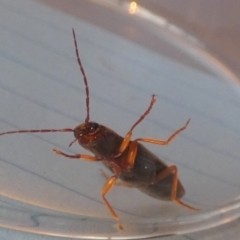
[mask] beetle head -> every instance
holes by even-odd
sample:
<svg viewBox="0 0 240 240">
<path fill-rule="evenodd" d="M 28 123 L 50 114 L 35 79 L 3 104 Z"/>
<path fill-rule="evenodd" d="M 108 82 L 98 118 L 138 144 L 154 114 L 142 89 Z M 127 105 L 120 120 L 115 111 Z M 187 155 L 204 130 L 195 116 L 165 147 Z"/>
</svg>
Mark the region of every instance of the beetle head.
<svg viewBox="0 0 240 240">
<path fill-rule="evenodd" d="M 88 122 L 87 124 L 85 123 L 81 124 L 74 128 L 74 135 L 76 139 L 81 139 L 83 137 L 90 137 L 94 136 L 98 133 L 100 129 L 100 125 L 98 123 L 92 122 Z"/>
<path fill-rule="evenodd" d="M 88 122 L 87 124 L 85 123 L 79 125 L 75 127 L 73 132 L 74 132 L 75 139 L 74 142 L 77 141 L 78 141 L 80 145 L 86 148 L 88 144 L 89 144 L 95 140 L 100 136 L 102 135 L 102 130 L 101 132 L 102 127 L 98 123 L 92 122 Z"/>
</svg>

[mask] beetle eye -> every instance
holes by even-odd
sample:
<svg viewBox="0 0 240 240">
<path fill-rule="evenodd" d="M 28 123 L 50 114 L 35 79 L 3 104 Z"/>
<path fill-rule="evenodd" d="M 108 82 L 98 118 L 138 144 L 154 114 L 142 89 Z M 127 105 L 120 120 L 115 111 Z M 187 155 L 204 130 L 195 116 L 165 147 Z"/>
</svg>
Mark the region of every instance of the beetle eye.
<svg viewBox="0 0 240 240">
<path fill-rule="evenodd" d="M 95 123 L 91 123 L 90 127 L 89 131 L 90 129 L 90 133 L 94 133 L 98 130 L 99 126 L 99 124 Z"/>
</svg>

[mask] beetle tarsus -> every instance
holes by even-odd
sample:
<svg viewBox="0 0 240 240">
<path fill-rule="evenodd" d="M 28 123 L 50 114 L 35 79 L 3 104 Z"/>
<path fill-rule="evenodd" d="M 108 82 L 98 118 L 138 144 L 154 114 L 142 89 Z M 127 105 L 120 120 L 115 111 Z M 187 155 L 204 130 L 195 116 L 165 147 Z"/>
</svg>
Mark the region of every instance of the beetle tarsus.
<svg viewBox="0 0 240 240">
<path fill-rule="evenodd" d="M 68 158 L 75 159 L 82 159 L 88 161 L 99 161 L 103 159 L 92 156 L 83 154 L 79 154 L 71 155 L 64 153 L 62 151 L 55 149 L 53 149 L 53 153 L 54 152 L 59 155 L 61 155 Z"/>
</svg>

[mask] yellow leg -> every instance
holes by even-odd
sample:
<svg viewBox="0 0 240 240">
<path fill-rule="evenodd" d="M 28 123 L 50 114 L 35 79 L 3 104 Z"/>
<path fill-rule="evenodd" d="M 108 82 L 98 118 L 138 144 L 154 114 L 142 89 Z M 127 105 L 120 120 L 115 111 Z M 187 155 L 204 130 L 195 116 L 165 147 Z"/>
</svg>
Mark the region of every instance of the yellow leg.
<svg viewBox="0 0 240 240">
<path fill-rule="evenodd" d="M 167 140 L 162 140 L 147 138 L 139 138 L 134 141 L 138 141 L 147 142 L 149 143 L 161 145 L 167 145 L 175 139 L 175 138 L 178 134 L 186 129 L 190 121 L 190 119 L 189 119 L 184 126 L 179 129 L 172 134 Z"/>
<path fill-rule="evenodd" d="M 103 200 L 108 209 L 112 215 L 115 219 L 119 220 L 119 217 L 112 207 L 108 201 L 105 197 L 106 194 L 111 190 L 115 183 L 117 179 L 117 175 L 116 177 L 115 175 L 111 177 L 107 179 L 107 180 L 102 189 L 101 194 Z"/>
<path fill-rule="evenodd" d="M 155 183 L 159 182 L 163 179 L 169 176 L 169 175 L 173 175 L 173 183 L 171 197 L 172 201 L 173 201 L 180 205 L 181 206 L 185 207 L 191 210 L 199 211 L 200 209 L 192 207 L 184 203 L 179 199 L 177 197 L 178 178 L 178 170 L 176 166 L 170 166 L 168 167 L 159 173 L 158 174 L 155 179 L 154 182 Z"/>
<path fill-rule="evenodd" d="M 122 151 L 123 153 L 124 151 L 128 146 L 131 139 L 132 133 L 134 128 L 149 114 L 153 106 L 156 101 L 155 95 L 152 95 L 152 98 L 150 104 L 148 108 L 144 113 L 134 124 L 131 128 L 129 132 L 126 135 L 120 147 L 119 152 L 116 156 L 117 156 L 121 155 Z"/>
<path fill-rule="evenodd" d="M 130 188 L 136 188 L 136 186 L 130 184 L 124 181 L 116 181 L 114 185 L 117 186 L 122 186 Z M 99 170 L 101 171 L 101 175 L 106 179 L 110 178 L 109 177 L 103 170 Z"/>
<path fill-rule="evenodd" d="M 64 156 L 68 158 L 75 159 L 83 159 L 87 161 L 99 161 L 102 160 L 93 156 L 82 154 L 71 155 L 64 153 L 63 152 L 59 150 L 53 149 L 53 150 L 56 154 Z"/>
</svg>

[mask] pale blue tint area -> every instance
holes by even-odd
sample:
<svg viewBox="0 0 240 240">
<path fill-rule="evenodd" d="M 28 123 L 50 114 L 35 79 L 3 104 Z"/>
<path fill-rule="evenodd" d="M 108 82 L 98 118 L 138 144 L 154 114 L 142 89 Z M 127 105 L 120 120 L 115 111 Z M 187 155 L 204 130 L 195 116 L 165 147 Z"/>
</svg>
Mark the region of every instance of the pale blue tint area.
<svg viewBox="0 0 240 240">
<path fill-rule="evenodd" d="M 203 209 L 199 214 L 182 208 L 173 203 L 161 202 L 144 195 L 136 189 L 115 187 L 107 197 L 121 218 L 124 226 L 124 232 L 119 231 L 101 199 L 100 192 L 105 180 L 101 175 L 102 164 L 71 160 L 53 154 L 51 149 L 56 148 L 71 154 L 87 152 L 75 143 L 70 149 L 68 145 L 75 137 L 69 133 L 41 134 L 24 134 L 4 136 L 0 137 L 0 181 L 1 185 L 0 204 L 0 226 L 25 231 L 59 236 L 104 238 L 109 236 L 120 237 L 152 236 L 161 234 L 163 228 L 167 229 L 166 234 L 191 231 L 190 229 L 181 229 L 181 223 L 193 216 L 194 221 L 209 216 L 209 227 L 215 225 L 210 211 L 220 209 L 239 198 L 240 188 L 240 180 L 239 176 L 240 162 L 239 144 L 240 140 L 240 109 L 238 103 L 240 99 L 238 86 L 210 61 L 202 55 L 197 58 L 190 50 L 186 52 L 186 58 L 192 57 L 195 63 L 187 65 L 183 56 L 182 62 L 158 53 L 89 23 L 57 11 L 32 1 L 22 0 L 18 2 L 11 0 L 0 0 L 0 112 L 0 132 L 21 129 L 73 128 L 84 121 L 86 116 L 85 89 L 76 59 L 71 29 L 74 27 L 77 37 L 80 54 L 88 79 L 90 91 L 90 119 L 106 126 L 123 136 L 149 105 L 152 93 L 157 95 L 157 101 L 149 115 L 136 129 L 133 137 L 150 137 L 164 140 L 191 118 L 188 129 L 182 133 L 168 146 L 145 145 L 169 165 L 174 164 L 179 167 L 179 176 L 186 190 L 186 194 L 183 199 L 186 203 Z M 167 42 L 168 35 L 163 35 L 159 29 L 159 44 Z M 169 41 L 168 52 L 177 44 Z"/>
</svg>

